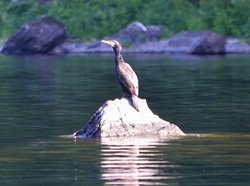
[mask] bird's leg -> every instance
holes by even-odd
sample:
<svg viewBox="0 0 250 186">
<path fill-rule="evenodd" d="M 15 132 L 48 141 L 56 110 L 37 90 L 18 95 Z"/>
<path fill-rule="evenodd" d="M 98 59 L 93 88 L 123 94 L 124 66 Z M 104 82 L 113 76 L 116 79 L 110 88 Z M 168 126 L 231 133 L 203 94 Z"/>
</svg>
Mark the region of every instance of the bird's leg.
<svg viewBox="0 0 250 186">
<path fill-rule="evenodd" d="M 128 95 L 124 93 L 122 94 L 122 98 L 123 98 L 127 99 L 129 103 L 133 108 L 139 112 L 140 112 L 139 107 L 139 103 L 137 102 L 137 98 L 139 97 L 135 96 Z"/>
<path fill-rule="evenodd" d="M 138 97 L 133 95 L 133 96 L 130 97 L 131 99 L 132 106 L 139 112 L 140 112 L 139 106 Z"/>
</svg>

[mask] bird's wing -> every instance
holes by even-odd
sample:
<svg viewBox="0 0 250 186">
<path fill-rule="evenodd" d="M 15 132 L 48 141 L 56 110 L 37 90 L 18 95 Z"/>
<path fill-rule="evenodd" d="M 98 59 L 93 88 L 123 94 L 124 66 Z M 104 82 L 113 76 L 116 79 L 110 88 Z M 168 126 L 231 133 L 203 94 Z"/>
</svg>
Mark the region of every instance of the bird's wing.
<svg viewBox="0 0 250 186">
<path fill-rule="evenodd" d="M 139 88 L 137 75 L 136 74 L 129 64 L 125 63 L 123 63 L 122 66 L 123 67 L 119 69 L 120 71 L 120 78 L 121 82 L 124 86 L 128 88 L 132 95 L 134 95 L 138 96 L 139 92 Z"/>
</svg>

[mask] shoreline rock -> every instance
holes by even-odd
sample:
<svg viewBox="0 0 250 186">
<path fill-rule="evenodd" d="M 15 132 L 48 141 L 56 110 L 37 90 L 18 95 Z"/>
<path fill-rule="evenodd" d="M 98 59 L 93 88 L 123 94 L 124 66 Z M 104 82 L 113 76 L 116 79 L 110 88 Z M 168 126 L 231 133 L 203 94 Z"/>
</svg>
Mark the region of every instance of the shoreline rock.
<svg viewBox="0 0 250 186">
<path fill-rule="evenodd" d="M 176 53 L 195 54 L 201 55 L 206 54 L 224 54 L 225 52 L 225 38 L 213 32 L 209 31 L 201 31 L 197 32 L 181 32 L 176 34 L 169 39 L 165 44 L 165 52 L 172 53 Z"/>
<path fill-rule="evenodd" d="M 124 46 L 135 46 L 139 44 L 144 44 L 142 43 L 148 42 L 159 41 L 162 37 L 167 31 L 167 29 L 165 26 L 161 25 L 144 25 L 140 22 L 135 21 L 123 29 L 111 36 L 109 39 L 112 39 L 117 40 L 122 43 L 126 45 Z"/>
<path fill-rule="evenodd" d="M 146 100 L 138 98 L 139 112 L 132 107 L 130 101 L 126 98 L 119 99 L 111 100 L 105 102 L 96 112 L 90 119 L 86 125 L 81 129 L 72 135 L 76 138 L 91 138 L 114 137 L 141 136 L 149 136 L 147 135 L 156 136 L 185 136 L 184 132 L 177 126 L 166 121 L 160 118 L 151 111 L 148 106 Z"/>
<path fill-rule="evenodd" d="M 9 38 L 3 47 L 1 53 L 9 55 L 23 55 L 40 54 L 44 54 L 48 53 L 63 42 L 66 38 L 66 28 L 61 22 L 50 16 L 45 16 L 29 22 L 25 24 L 15 33 Z"/>
<path fill-rule="evenodd" d="M 172 54 L 180 54 L 203 55 L 214 55 L 237 54 L 250 54 L 250 45 L 243 43 L 238 39 L 225 38 L 213 32 L 209 31 L 205 31 L 201 32 L 185 32 L 179 33 L 168 39 L 164 39 L 155 41 L 149 41 L 142 43 L 137 43 L 128 48 L 129 47 L 123 47 L 123 52 L 126 53 L 159 54 L 163 53 Z M 101 53 L 113 53 L 113 50 L 105 45 L 99 41 L 95 41 L 91 43 L 82 43 L 66 42 L 56 48 L 56 50 L 52 51 L 52 54 L 63 54 L 61 53 L 70 54 L 78 54 Z M 57 49 L 61 52 L 56 52 Z"/>
<path fill-rule="evenodd" d="M 226 41 L 225 49 L 227 54 L 250 54 L 250 45 L 249 45 L 245 43 L 244 43 L 238 39 L 236 38 L 228 38 Z"/>
</svg>

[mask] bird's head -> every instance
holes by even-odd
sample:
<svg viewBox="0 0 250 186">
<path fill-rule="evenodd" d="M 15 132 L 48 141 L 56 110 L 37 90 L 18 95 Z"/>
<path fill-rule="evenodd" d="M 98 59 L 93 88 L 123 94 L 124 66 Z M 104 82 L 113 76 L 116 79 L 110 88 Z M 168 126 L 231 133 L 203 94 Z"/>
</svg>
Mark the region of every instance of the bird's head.
<svg viewBox="0 0 250 186">
<path fill-rule="evenodd" d="M 121 50 L 122 50 L 122 46 L 121 45 L 118 41 L 114 40 L 101 40 L 101 42 L 105 43 L 111 46 L 114 50 L 116 54 L 120 54 Z"/>
</svg>

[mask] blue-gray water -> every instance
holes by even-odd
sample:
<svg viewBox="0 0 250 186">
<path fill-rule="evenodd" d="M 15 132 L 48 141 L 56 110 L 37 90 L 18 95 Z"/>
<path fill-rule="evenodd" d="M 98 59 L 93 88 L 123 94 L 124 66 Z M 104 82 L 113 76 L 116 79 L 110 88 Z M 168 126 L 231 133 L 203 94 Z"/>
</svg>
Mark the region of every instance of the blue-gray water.
<svg viewBox="0 0 250 186">
<path fill-rule="evenodd" d="M 151 109 L 164 119 L 176 124 L 185 132 L 189 134 L 201 134 L 199 138 L 195 135 L 173 139 L 135 138 L 92 140 L 75 140 L 60 136 L 71 134 L 82 127 L 105 100 L 118 98 L 121 94 L 121 90 L 115 78 L 113 55 L 91 56 L 48 56 L 14 57 L 0 56 L 0 185 L 13 186 L 32 185 L 36 186 L 65 185 L 157 185 L 195 185 L 199 186 L 210 185 L 238 186 L 250 185 L 250 56 L 207 56 L 203 57 L 187 56 L 145 55 L 126 55 L 125 59 L 132 65 L 140 80 L 140 96 L 146 98 Z"/>
</svg>

